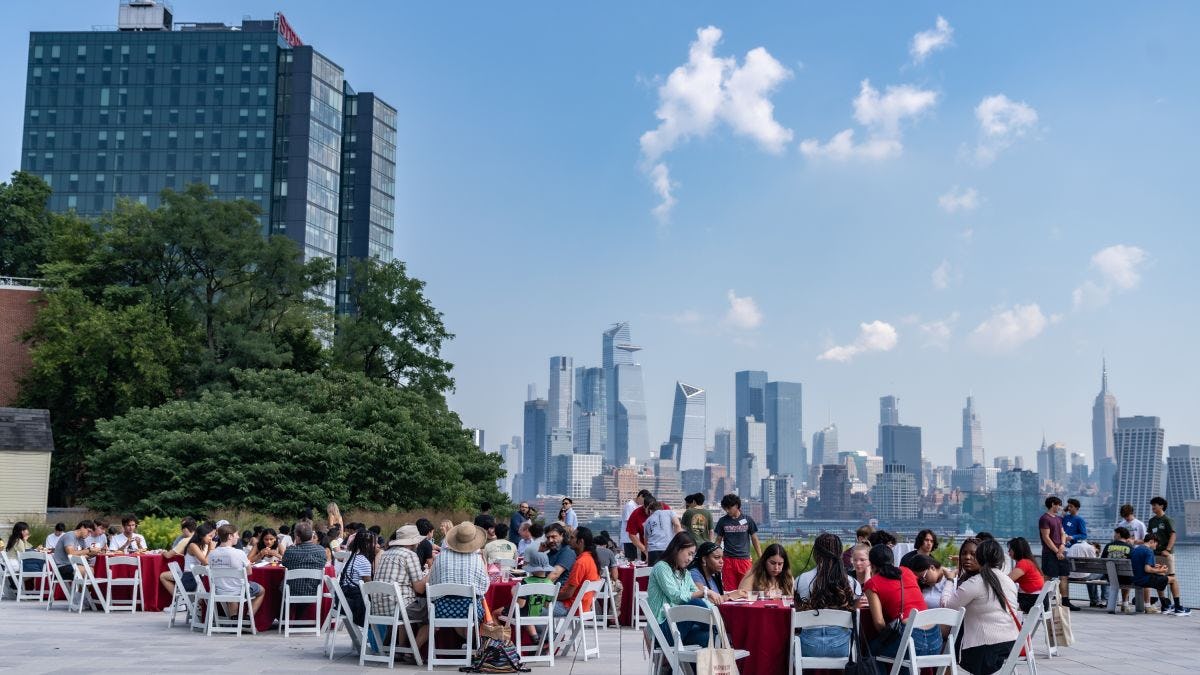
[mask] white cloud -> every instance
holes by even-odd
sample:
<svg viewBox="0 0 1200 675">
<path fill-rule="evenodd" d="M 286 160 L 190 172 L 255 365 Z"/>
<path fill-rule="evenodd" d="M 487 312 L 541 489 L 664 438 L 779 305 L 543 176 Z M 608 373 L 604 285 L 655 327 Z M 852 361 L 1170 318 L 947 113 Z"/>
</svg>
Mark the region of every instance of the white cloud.
<svg viewBox="0 0 1200 675">
<path fill-rule="evenodd" d="M 978 207 L 979 203 L 979 195 L 976 189 L 971 187 L 962 190 L 956 185 L 947 192 L 938 197 L 938 201 L 940 208 L 947 213 L 953 214 L 960 211 L 967 212 L 972 211 Z"/>
<path fill-rule="evenodd" d="M 1072 296 L 1074 309 L 1093 309 L 1104 306 L 1114 292 L 1132 290 L 1140 284 L 1141 276 L 1140 267 L 1149 260 L 1147 252 L 1139 247 L 1121 244 L 1102 249 L 1092 256 L 1090 267 L 1100 275 L 1100 281 L 1087 280 L 1074 290 Z"/>
<path fill-rule="evenodd" d="M 936 290 L 945 290 L 949 285 L 952 269 L 949 261 L 944 259 L 932 272 L 931 279 L 933 285 Z"/>
<path fill-rule="evenodd" d="M 1024 102 L 1014 102 L 1003 94 L 984 97 L 975 109 L 975 114 L 980 126 L 981 137 L 975 149 L 975 159 L 985 165 L 995 159 L 999 153 L 1010 146 L 1017 140 L 1036 128 L 1038 117 L 1036 110 Z"/>
<path fill-rule="evenodd" d="M 919 328 L 925 339 L 924 346 L 944 350 L 948 348 L 953 331 L 953 327 L 958 320 L 959 312 L 954 312 L 945 318 L 921 324 Z"/>
<path fill-rule="evenodd" d="M 872 322 L 860 324 L 860 333 L 852 344 L 833 346 L 818 356 L 818 360 L 824 360 L 840 362 L 848 362 L 860 354 L 872 352 L 884 352 L 892 350 L 898 342 L 898 334 L 895 328 L 886 322 L 877 320 Z"/>
<path fill-rule="evenodd" d="M 690 45 L 688 62 L 674 69 L 659 89 L 658 126 L 642 135 L 640 141 L 646 171 L 661 201 L 653 213 L 664 222 L 676 201 L 671 195 L 667 167 L 659 160 L 679 143 L 693 137 L 705 137 L 713 131 L 719 121 L 724 121 L 736 134 L 749 137 L 767 152 L 779 153 L 792 141 L 793 132 L 779 124 L 773 116 L 774 108 L 769 97 L 781 83 L 791 76 L 791 72 L 761 47 L 750 50 L 739 67 L 736 57 L 716 57 L 715 49 L 723 34 L 719 28 L 708 26 L 697 31 L 697 39 Z"/>
<path fill-rule="evenodd" d="M 914 35 L 910 47 L 910 53 L 915 63 L 920 64 L 933 52 L 944 48 L 950 44 L 953 33 L 953 29 L 948 22 L 942 16 L 938 16 L 933 29 L 919 32 Z"/>
<path fill-rule="evenodd" d="M 672 322 L 683 325 L 690 325 L 699 323 L 704 319 L 701 313 L 692 309 L 687 309 L 668 317 Z"/>
<path fill-rule="evenodd" d="M 800 143 L 800 152 L 809 157 L 823 157 L 841 161 L 852 159 L 883 160 L 897 156 L 902 152 L 901 125 L 904 121 L 917 118 L 934 106 L 939 98 L 937 92 L 920 89 L 911 85 L 888 86 L 882 95 L 871 85 L 869 80 L 864 79 L 860 84 L 860 91 L 853 103 L 855 120 L 868 130 L 867 139 L 857 145 L 854 139 L 855 129 L 846 129 L 834 135 L 831 140 L 823 144 L 816 139 L 806 139 Z"/>
<path fill-rule="evenodd" d="M 754 299 L 748 296 L 742 297 L 737 296 L 734 290 L 730 288 L 727 292 L 729 307 L 725 316 L 725 323 L 738 329 L 745 330 L 752 330 L 758 328 L 763 323 L 763 315 Z"/>
<path fill-rule="evenodd" d="M 1011 308 L 998 311 L 977 326 L 971 334 L 971 338 L 976 347 L 984 351 L 998 353 L 1011 351 L 1040 335 L 1048 323 L 1047 317 L 1042 313 L 1039 305 L 1035 304 L 1015 305 Z"/>
</svg>

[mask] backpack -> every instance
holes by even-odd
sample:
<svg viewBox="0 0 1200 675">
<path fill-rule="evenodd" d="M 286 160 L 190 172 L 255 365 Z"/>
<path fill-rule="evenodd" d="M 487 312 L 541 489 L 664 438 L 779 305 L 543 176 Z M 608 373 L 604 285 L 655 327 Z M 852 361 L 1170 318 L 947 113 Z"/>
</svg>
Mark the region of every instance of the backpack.
<svg viewBox="0 0 1200 675">
<path fill-rule="evenodd" d="M 482 639 L 481 647 L 475 652 L 471 666 L 466 666 L 459 668 L 460 672 L 471 673 L 507 673 L 530 672 L 529 668 L 523 667 L 519 653 L 513 643 L 486 637 Z"/>
</svg>

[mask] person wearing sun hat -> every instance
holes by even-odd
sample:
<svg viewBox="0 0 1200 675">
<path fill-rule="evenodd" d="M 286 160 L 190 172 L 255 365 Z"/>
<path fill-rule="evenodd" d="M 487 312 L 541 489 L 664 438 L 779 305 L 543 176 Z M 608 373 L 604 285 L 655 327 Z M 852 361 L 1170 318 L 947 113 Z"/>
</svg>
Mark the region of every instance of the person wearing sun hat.
<svg viewBox="0 0 1200 675">
<path fill-rule="evenodd" d="M 424 597 L 428 575 L 423 572 L 415 548 L 424 538 L 415 525 L 408 524 L 396 529 L 377 563 L 374 580 L 395 583 L 399 591 L 399 597 L 410 623 L 422 624 L 415 637 L 418 647 L 424 644 L 428 631 L 426 624 L 428 620 L 427 605 Z M 390 614 L 394 608 L 395 600 L 389 596 L 382 595 L 370 598 L 373 610 L 377 607 L 380 614 Z M 401 632 L 400 638 L 406 640 L 407 636 Z"/>
<path fill-rule="evenodd" d="M 483 619 L 482 600 L 489 587 L 489 580 L 480 551 L 487 538 L 486 531 L 470 522 L 464 521 L 452 527 L 447 533 L 442 543 L 442 551 L 434 560 L 428 583 L 433 585 L 446 583 L 468 585 L 474 589 L 476 597 L 476 620 Z M 470 608 L 470 598 L 447 596 L 435 600 L 435 610 L 438 617 L 453 618 L 467 618 Z M 465 637 L 465 628 L 457 629 Z"/>
</svg>

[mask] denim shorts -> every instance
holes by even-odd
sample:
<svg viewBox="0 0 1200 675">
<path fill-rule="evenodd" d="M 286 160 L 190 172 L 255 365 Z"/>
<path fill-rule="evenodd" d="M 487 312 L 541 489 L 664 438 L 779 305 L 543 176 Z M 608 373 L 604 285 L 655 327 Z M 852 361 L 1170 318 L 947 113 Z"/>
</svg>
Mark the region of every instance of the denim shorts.
<svg viewBox="0 0 1200 675">
<path fill-rule="evenodd" d="M 832 626 L 815 626 L 802 629 L 799 636 L 803 657 L 826 658 L 847 657 L 850 653 L 850 633 L 848 629 Z"/>
</svg>

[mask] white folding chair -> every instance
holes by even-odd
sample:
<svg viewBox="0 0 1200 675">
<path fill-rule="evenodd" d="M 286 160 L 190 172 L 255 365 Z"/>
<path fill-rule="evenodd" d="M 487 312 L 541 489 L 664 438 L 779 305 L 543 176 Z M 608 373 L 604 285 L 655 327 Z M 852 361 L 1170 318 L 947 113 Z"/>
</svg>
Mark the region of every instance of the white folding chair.
<svg viewBox="0 0 1200 675">
<path fill-rule="evenodd" d="M 332 557 L 334 561 L 335 571 L 335 576 L 339 578 L 346 563 L 350 556 L 349 551 L 341 550 L 332 552 Z"/>
<path fill-rule="evenodd" d="M 191 616 L 190 626 L 192 630 L 198 629 L 204 631 L 207 625 L 207 615 L 215 610 L 212 605 L 212 581 L 209 575 L 209 568 L 204 565 L 194 565 L 191 570 L 196 582 L 196 589 L 193 596 L 195 610 Z"/>
<path fill-rule="evenodd" d="M 19 574 L 17 569 L 20 565 L 19 560 L 10 557 L 5 553 L 0 552 L 0 602 L 9 598 L 9 587 L 12 586 L 13 598 L 19 585 Z"/>
<path fill-rule="evenodd" d="M 584 582 L 578 591 L 565 617 L 561 617 L 556 626 L 557 642 L 554 647 L 559 656 L 564 656 L 573 647 L 582 654 L 586 662 L 592 657 L 600 658 L 599 631 L 595 610 L 595 593 L 603 587 L 603 580 Z M 588 596 L 592 596 L 592 608 L 584 611 L 583 602 Z M 588 646 L 587 631 L 590 622 L 594 642 L 592 646 Z"/>
<path fill-rule="evenodd" d="M 427 586 L 426 594 L 428 605 L 429 629 L 427 666 L 429 670 L 439 665 L 470 666 L 474 649 L 478 644 L 478 636 L 477 597 L 473 586 L 460 584 L 438 584 Z M 436 607 L 436 600 L 445 597 L 469 598 L 468 615 L 464 618 L 438 617 Z M 466 632 L 466 643 L 462 649 L 440 649 L 436 647 L 436 632 L 437 628 L 463 628 Z"/>
<path fill-rule="evenodd" d="M 641 579 L 647 579 L 647 584 L 652 572 L 652 566 L 634 567 L 634 586 L 632 590 L 633 594 L 634 602 L 632 622 L 635 629 L 640 629 L 645 621 L 645 616 L 641 611 L 641 605 L 636 600 L 643 599 L 649 601 L 648 591 L 641 590 Z"/>
<path fill-rule="evenodd" d="M 363 666 L 367 661 L 386 663 L 389 668 L 394 668 L 399 619 L 399 589 L 394 583 L 373 581 L 369 582 L 359 581 L 358 585 L 364 601 L 365 609 L 363 632 L 374 639 L 376 650 L 375 654 L 369 654 L 369 639 L 365 639 L 360 642 L 359 659 L 359 666 Z M 394 602 L 392 612 L 384 614 L 372 608 L 372 594 L 377 598 L 389 597 Z M 376 608 L 380 606 L 380 602 L 375 602 Z"/>
<path fill-rule="evenodd" d="M 964 610 L 955 610 L 947 608 L 937 608 L 923 611 L 912 610 L 907 620 L 896 654 L 887 656 L 875 655 L 877 661 L 893 664 L 889 675 L 899 675 L 901 668 L 907 668 L 909 673 L 918 672 L 919 668 L 931 667 L 941 669 L 949 667 L 951 675 L 957 675 L 958 671 L 955 651 L 955 645 L 964 614 Z M 943 640 L 943 649 L 941 653 L 929 655 L 918 655 L 912 635 L 914 628 L 927 628 L 932 626 L 945 626 L 950 628 L 949 633 Z"/>
<path fill-rule="evenodd" d="M 545 655 L 541 654 L 543 647 L 555 644 L 553 608 L 561 584 L 525 583 L 515 587 L 510 606 L 504 622 L 512 626 L 516 636 L 515 645 L 523 663 L 546 662 L 553 668 L 555 661 L 554 649 L 547 649 Z M 540 616 L 522 616 L 518 604 L 518 599 L 524 599 L 527 605 L 532 597 L 544 597 L 544 613 Z M 525 634 L 524 627 L 542 628 L 535 644 L 524 644 Z"/>
<path fill-rule="evenodd" d="M 101 589 L 100 584 L 107 584 L 107 579 L 96 577 L 93 569 L 84 556 L 70 555 L 68 559 L 74 569 L 74 575 L 70 583 L 70 591 L 68 595 L 68 611 L 76 611 L 82 614 L 85 604 L 92 610 L 102 610 L 108 614 L 110 610 L 107 598 L 107 589 Z"/>
<path fill-rule="evenodd" d="M 286 569 L 282 589 L 282 597 L 279 620 L 279 630 L 286 637 L 294 633 L 309 633 L 320 636 L 322 628 L 320 617 L 320 609 L 323 597 L 321 580 L 325 577 L 324 569 Z M 316 582 L 315 594 L 299 594 L 292 591 L 290 581 L 307 580 Z M 293 619 L 292 614 L 292 607 L 312 605 L 314 613 L 313 619 Z"/>
<path fill-rule="evenodd" d="M 1058 655 L 1057 646 L 1054 642 L 1054 638 L 1056 623 L 1054 608 L 1059 605 L 1058 585 L 1057 578 L 1046 580 L 1042 589 L 1036 596 L 1035 607 L 1042 608 L 1043 612 L 1039 621 L 1046 649 L 1046 659 L 1049 660 Z M 1038 626 L 1034 626 L 1034 634 L 1038 631 Z M 1032 612 L 1026 613 L 1026 617 L 1030 616 Z M 1140 592 L 1140 589 L 1135 589 L 1135 592 Z"/>
<path fill-rule="evenodd" d="M 25 601 L 43 602 L 53 595 L 54 589 L 54 578 L 51 568 L 55 566 L 53 560 L 49 555 L 36 551 L 27 551 L 19 554 L 17 562 L 11 564 L 17 568 L 9 573 L 15 573 L 17 589 L 14 600 L 18 603 Z M 25 563 L 28 560 L 37 561 L 41 566 L 35 571 L 27 571 Z"/>
<path fill-rule="evenodd" d="M 107 558 L 106 603 L 106 611 L 137 611 L 139 604 L 144 608 L 144 600 L 142 592 L 140 562 L 138 558 L 131 556 L 112 556 Z M 130 600 L 117 599 L 113 597 L 113 588 L 130 588 Z M 121 577 L 114 574 L 114 567 L 133 567 L 133 573 L 132 577 Z"/>
<path fill-rule="evenodd" d="M 196 613 L 196 593 L 187 591 L 183 582 L 183 576 L 178 561 L 169 561 L 168 568 L 174 582 L 174 594 L 171 600 L 170 617 L 168 623 L 168 628 L 174 627 L 179 610 L 183 607 L 185 614 L 185 619 L 191 623 Z"/>
<path fill-rule="evenodd" d="M 210 584 L 208 608 L 205 614 L 205 632 L 207 636 L 216 633 L 231 633 L 241 636 L 244 624 L 248 622 L 252 635 L 257 632 L 252 615 L 245 618 L 251 607 L 251 600 L 249 590 L 249 583 L 245 569 L 223 568 L 208 568 L 208 575 Z M 221 618 L 221 611 L 227 603 L 236 605 L 236 616 Z"/>
<path fill-rule="evenodd" d="M 644 629 L 644 639 L 649 649 L 649 668 L 648 675 L 658 675 L 661 671 L 662 661 L 666 661 L 671 673 L 685 673 L 676 650 L 667 641 L 658 622 L 653 620 L 654 614 L 645 598 L 635 597 L 635 609 L 647 618 Z M 693 653 L 691 657 L 693 664 L 696 660 Z"/>
<path fill-rule="evenodd" d="M 664 604 L 666 619 L 671 635 L 675 654 L 680 663 L 684 664 L 685 672 L 689 669 L 694 670 L 690 665 L 695 663 L 701 647 L 697 645 L 684 645 L 679 627 L 680 623 L 689 622 L 705 624 L 708 628 L 709 647 L 732 648 L 724 631 L 718 612 L 711 608 L 694 605 L 684 605 L 668 606 Z M 751 652 L 741 649 L 734 649 L 735 661 L 749 656 Z M 653 615 L 649 615 L 648 622 L 653 623 L 652 619 Z"/>
<path fill-rule="evenodd" d="M 68 603 L 68 611 L 70 607 L 70 601 L 72 593 L 72 583 L 68 583 L 63 577 L 58 567 L 49 555 L 43 554 L 46 559 L 48 574 L 50 578 L 50 588 L 47 597 L 48 602 L 46 608 L 48 610 L 52 609 L 57 598 L 57 591 L 61 590 Z M 90 575 L 91 569 L 86 558 L 80 556 L 76 556 Z M 81 563 L 73 563 L 74 571 L 73 578 L 79 575 L 80 571 L 78 565 Z"/>
<path fill-rule="evenodd" d="M 607 575 L 609 571 L 605 570 L 601 572 L 602 589 L 598 591 L 595 597 L 597 618 L 602 628 L 607 630 L 610 620 L 617 615 L 616 604 L 617 599 L 611 578 Z"/>
<path fill-rule="evenodd" d="M 1032 647 L 1032 634 L 1041 622 L 1043 609 L 1039 603 L 1028 613 L 1011 650 L 1004 663 L 995 675 L 1012 675 L 1018 666 L 1025 666 L 1026 670 L 1032 675 L 1037 673 L 1035 656 Z M 1021 654 L 1022 649 L 1026 650 L 1026 656 Z"/>
<path fill-rule="evenodd" d="M 806 669 L 844 669 L 853 655 L 853 643 L 846 657 L 817 657 L 804 655 L 800 638 L 796 631 L 825 627 L 845 629 L 849 633 L 854 629 L 855 613 L 839 610 L 822 609 L 794 611 L 792 615 L 792 648 L 789 652 L 789 664 L 788 673 L 799 675 Z"/>
<path fill-rule="evenodd" d="M 351 639 L 353 651 L 357 653 L 361 648 L 361 642 L 365 639 L 359 627 L 354 624 L 350 611 L 349 605 L 341 589 L 338 578 L 326 576 L 324 582 L 326 593 L 332 597 L 331 608 L 326 618 L 323 631 L 326 635 L 325 652 L 327 657 L 332 660 L 336 645 L 336 637 L 340 628 L 345 627 L 348 634 Z"/>
</svg>

